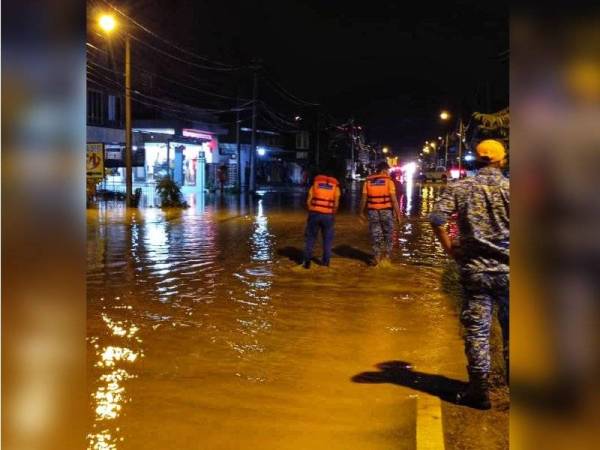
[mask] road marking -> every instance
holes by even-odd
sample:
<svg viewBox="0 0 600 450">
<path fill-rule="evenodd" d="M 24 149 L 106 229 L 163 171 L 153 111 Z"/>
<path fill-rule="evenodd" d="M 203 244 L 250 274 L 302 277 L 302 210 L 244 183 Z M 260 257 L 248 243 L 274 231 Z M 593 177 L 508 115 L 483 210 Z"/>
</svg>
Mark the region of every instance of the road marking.
<svg viewBox="0 0 600 450">
<path fill-rule="evenodd" d="M 444 450 L 444 439 L 442 419 L 441 402 L 438 397 L 425 394 L 419 394 L 417 401 L 417 423 L 416 450 Z"/>
</svg>

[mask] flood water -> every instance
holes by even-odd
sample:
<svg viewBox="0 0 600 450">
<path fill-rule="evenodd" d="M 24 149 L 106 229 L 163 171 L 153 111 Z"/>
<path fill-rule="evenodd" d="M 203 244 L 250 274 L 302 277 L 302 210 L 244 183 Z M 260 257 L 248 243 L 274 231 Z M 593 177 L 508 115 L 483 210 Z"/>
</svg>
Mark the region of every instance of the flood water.
<svg viewBox="0 0 600 450">
<path fill-rule="evenodd" d="M 88 210 L 88 383 L 90 394 L 89 449 L 210 449 L 416 449 L 419 403 L 430 389 L 467 380 L 455 295 L 457 290 L 453 268 L 435 241 L 426 219 L 439 187 L 416 185 L 399 197 L 407 219 L 395 232 L 393 264 L 372 269 L 364 262 L 370 251 L 367 226 L 357 221 L 358 190 L 348 195 L 336 220 L 335 252 L 330 269 L 314 265 L 309 271 L 299 267 L 306 216 L 303 192 L 265 192 L 255 199 L 215 195 L 189 196 L 190 209 L 170 212 L 153 207 L 130 212 L 115 204 Z M 481 412 L 441 402 L 441 417 L 446 448 L 467 449 L 507 449 L 508 415 L 505 409 Z"/>
</svg>

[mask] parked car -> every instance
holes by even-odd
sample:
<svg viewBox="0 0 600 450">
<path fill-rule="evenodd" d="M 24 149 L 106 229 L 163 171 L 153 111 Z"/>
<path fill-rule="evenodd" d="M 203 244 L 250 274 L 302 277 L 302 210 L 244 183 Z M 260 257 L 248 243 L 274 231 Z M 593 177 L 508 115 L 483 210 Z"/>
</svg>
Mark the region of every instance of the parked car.
<svg viewBox="0 0 600 450">
<path fill-rule="evenodd" d="M 421 181 L 426 182 L 426 181 L 437 182 L 446 182 L 448 179 L 448 171 L 443 167 L 438 167 L 435 169 L 431 169 L 422 171 L 420 175 Z"/>
<path fill-rule="evenodd" d="M 439 168 L 422 171 L 420 174 L 420 180 L 423 182 L 447 182 L 448 180 L 461 179 L 466 177 L 468 172 L 463 168 L 460 169 L 456 168 L 446 169 L 443 167 L 437 167 Z"/>
</svg>

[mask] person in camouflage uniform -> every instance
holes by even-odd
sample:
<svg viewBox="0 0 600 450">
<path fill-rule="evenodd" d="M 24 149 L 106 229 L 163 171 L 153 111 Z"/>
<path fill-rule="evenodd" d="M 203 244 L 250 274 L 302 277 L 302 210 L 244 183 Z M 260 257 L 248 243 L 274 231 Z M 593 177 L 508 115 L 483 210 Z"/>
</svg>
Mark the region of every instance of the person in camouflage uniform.
<svg viewBox="0 0 600 450">
<path fill-rule="evenodd" d="M 368 177 L 363 186 L 362 192 L 361 203 L 359 209 L 360 216 L 363 221 L 368 220 L 374 256 L 370 263 L 372 265 L 377 265 L 381 260 L 390 258 L 392 253 L 394 224 L 394 213 L 399 224 L 401 223 L 401 214 L 396 195 L 396 190 L 395 185 L 389 174 L 389 165 L 385 162 L 380 162 L 377 167 L 377 173 Z M 365 208 L 368 212 L 365 216 Z"/>
<path fill-rule="evenodd" d="M 494 140 L 484 140 L 476 148 L 477 160 L 480 170 L 476 176 L 449 184 L 436 202 L 430 220 L 436 234 L 446 252 L 456 260 L 460 268 L 464 299 L 461 315 L 461 322 L 465 329 L 465 351 L 468 363 L 469 385 L 465 391 L 458 394 L 457 402 L 484 409 L 491 408 L 488 391 L 488 378 L 491 367 L 490 349 L 489 345 L 494 304 L 498 306 L 498 317 L 502 330 L 506 368 L 508 374 L 509 305 L 509 180 L 500 172 L 506 160 L 506 151 L 501 142 Z M 460 241 L 453 242 L 444 227 L 451 216 L 456 213 Z"/>
</svg>

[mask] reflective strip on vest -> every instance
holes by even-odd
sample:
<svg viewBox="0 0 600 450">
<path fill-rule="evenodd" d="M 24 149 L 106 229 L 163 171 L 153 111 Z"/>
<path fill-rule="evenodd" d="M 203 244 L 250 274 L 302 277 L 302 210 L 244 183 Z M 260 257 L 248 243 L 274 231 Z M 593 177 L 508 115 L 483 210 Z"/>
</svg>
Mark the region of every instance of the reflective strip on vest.
<svg viewBox="0 0 600 450">
<path fill-rule="evenodd" d="M 333 214 L 335 211 L 335 193 L 338 183 L 335 178 L 327 177 L 319 174 L 314 181 L 312 189 L 312 193 L 311 204 L 309 208 L 310 211 L 326 214 Z"/>
<path fill-rule="evenodd" d="M 393 205 L 392 204 L 391 193 L 389 187 L 389 182 L 391 178 L 387 176 L 381 176 L 372 176 L 367 178 L 367 203 L 368 209 L 391 209 Z"/>
</svg>

